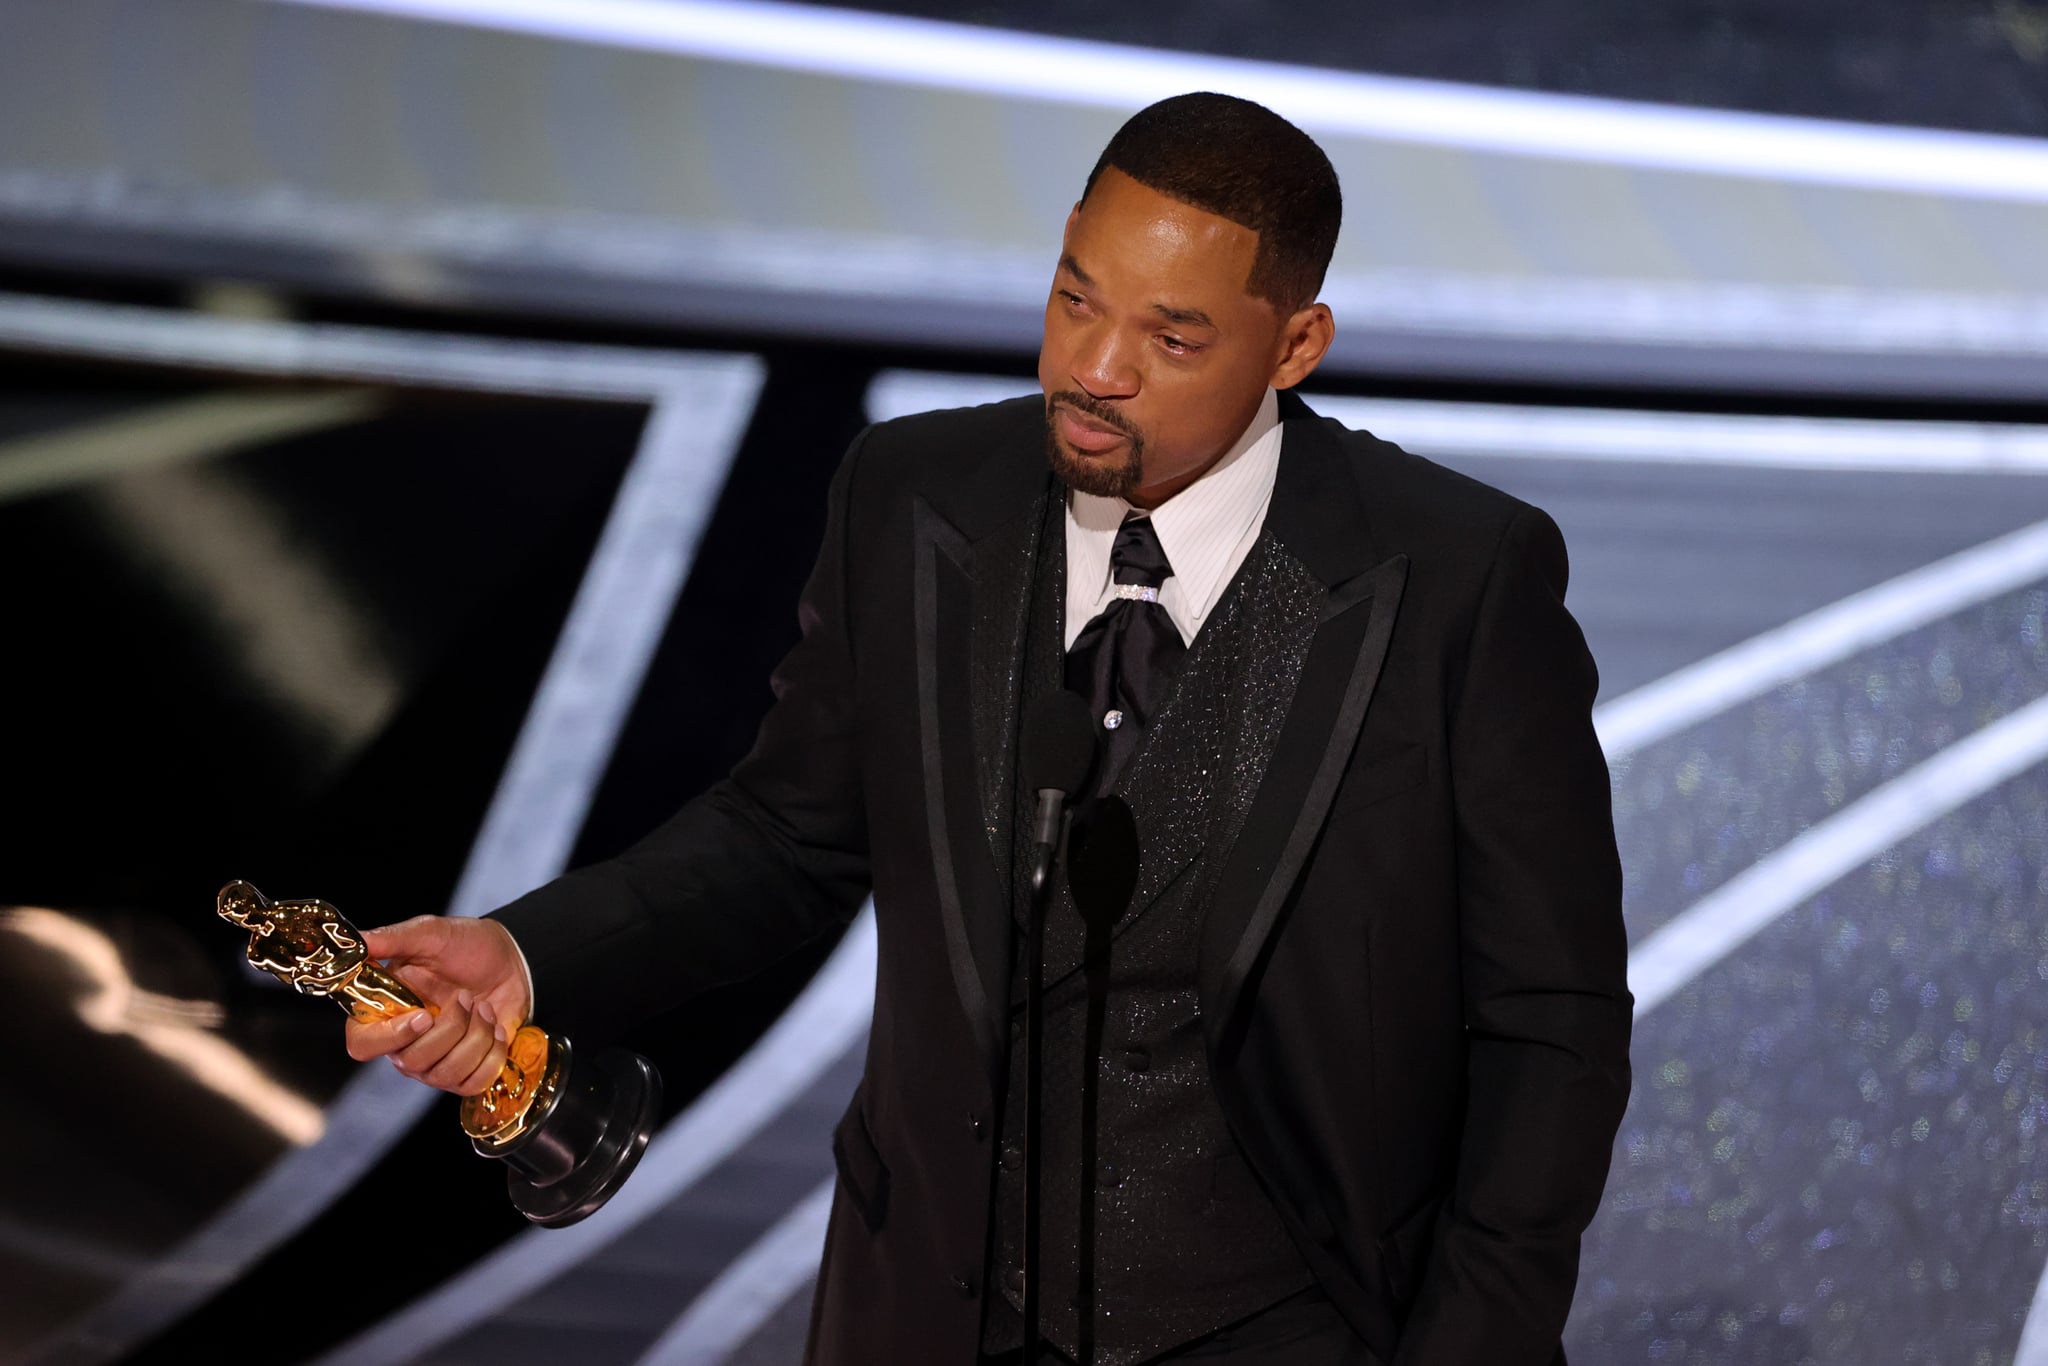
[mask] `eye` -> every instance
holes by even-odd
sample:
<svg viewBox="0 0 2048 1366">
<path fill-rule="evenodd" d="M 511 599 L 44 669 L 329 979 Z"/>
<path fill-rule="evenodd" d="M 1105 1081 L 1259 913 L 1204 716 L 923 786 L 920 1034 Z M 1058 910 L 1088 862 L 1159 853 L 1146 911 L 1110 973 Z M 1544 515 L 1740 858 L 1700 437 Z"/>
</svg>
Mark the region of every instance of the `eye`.
<svg viewBox="0 0 2048 1366">
<path fill-rule="evenodd" d="M 1170 353 L 1176 356 L 1189 356 L 1198 353 L 1202 348 L 1177 337 L 1161 333 L 1161 343 Z"/>
<path fill-rule="evenodd" d="M 1072 308 L 1079 308 L 1084 302 L 1081 296 L 1064 288 L 1057 288 L 1055 292 L 1062 299 Z"/>
</svg>

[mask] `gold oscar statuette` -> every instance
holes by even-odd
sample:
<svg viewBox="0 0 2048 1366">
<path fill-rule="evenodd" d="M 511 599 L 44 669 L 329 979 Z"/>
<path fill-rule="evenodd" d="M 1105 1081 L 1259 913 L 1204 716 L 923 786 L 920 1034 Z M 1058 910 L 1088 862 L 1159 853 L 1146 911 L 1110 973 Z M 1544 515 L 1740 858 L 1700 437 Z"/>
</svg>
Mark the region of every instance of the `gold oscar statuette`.
<svg viewBox="0 0 2048 1366">
<path fill-rule="evenodd" d="M 507 1062 L 488 1088 L 462 1100 L 459 1120 L 477 1153 L 506 1162 L 511 1201 L 529 1220 L 549 1228 L 573 1224 L 602 1205 L 634 1169 L 660 1116 L 660 1078 L 648 1059 L 616 1048 L 599 1054 L 588 1065 L 577 1065 L 568 1039 L 522 1022 L 511 1037 Z M 388 1018 L 422 1008 L 439 1012 L 369 954 L 361 934 L 334 906 L 319 900 L 272 901 L 246 881 L 234 881 L 217 894 L 218 915 L 250 933 L 244 953 L 249 963 L 306 995 L 329 997 L 360 1022 Z"/>
</svg>

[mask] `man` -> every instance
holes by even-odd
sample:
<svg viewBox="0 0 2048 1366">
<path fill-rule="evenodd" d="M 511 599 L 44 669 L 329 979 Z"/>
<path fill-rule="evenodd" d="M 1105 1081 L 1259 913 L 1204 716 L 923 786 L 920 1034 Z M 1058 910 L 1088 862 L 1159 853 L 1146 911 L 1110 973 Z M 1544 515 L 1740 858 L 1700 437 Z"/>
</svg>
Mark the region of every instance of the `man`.
<svg viewBox="0 0 2048 1366">
<path fill-rule="evenodd" d="M 832 484 L 826 537 L 754 751 L 724 780 L 620 858 L 569 874 L 482 921 L 417 920 L 373 934 L 372 948 L 447 1010 L 350 1030 L 350 1049 L 456 1092 L 480 1087 L 533 1002 L 523 952 L 551 1021 L 577 1033 L 610 1031 L 758 968 L 875 898 L 880 968 L 865 1077 L 833 1140 L 840 1175 L 814 1307 L 810 1360 L 822 1364 L 1014 1361 L 1021 1339 L 1018 1019 L 1029 794 L 1017 771 L 1019 716 L 1061 686 L 1084 695 L 1103 728 L 1087 806 L 1092 829 L 1136 831 L 1135 872 L 1114 895 L 1060 891 L 1046 927 L 1043 1302 L 1049 1362 L 1540 1363 L 1553 1362 L 1628 1086 L 1629 996 L 1607 775 L 1590 719 L 1597 670 L 1562 600 L 1568 566 L 1559 530 L 1540 509 L 1315 415 L 1289 393 L 1323 358 L 1334 327 L 1319 291 L 1341 215 L 1335 171 L 1309 137 L 1257 104 L 1197 93 L 1143 109 L 1110 142 L 1067 221 L 1046 317 L 1038 398 L 878 423 L 857 439 Z"/>
</svg>

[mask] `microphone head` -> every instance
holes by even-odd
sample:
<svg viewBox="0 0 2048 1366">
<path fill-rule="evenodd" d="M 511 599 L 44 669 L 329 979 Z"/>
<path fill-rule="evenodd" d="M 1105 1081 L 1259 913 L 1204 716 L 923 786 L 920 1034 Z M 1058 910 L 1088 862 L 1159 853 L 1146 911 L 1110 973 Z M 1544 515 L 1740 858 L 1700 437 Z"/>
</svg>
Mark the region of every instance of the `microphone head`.
<svg viewBox="0 0 2048 1366">
<path fill-rule="evenodd" d="M 1067 867 L 1069 888 L 1091 943 L 1111 931 L 1129 907 L 1137 883 L 1141 854 L 1133 811 L 1121 797 L 1112 795 L 1083 804 L 1077 811 L 1071 833 Z"/>
<path fill-rule="evenodd" d="M 1094 763 L 1097 745 L 1097 731 L 1094 718 L 1084 698 L 1071 690 L 1059 690 L 1036 701 L 1027 712 L 1022 727 L 1021 766 L 1029 791 L 1055 790 L 1071 796 L 1081 790 Z"/>
</svg>

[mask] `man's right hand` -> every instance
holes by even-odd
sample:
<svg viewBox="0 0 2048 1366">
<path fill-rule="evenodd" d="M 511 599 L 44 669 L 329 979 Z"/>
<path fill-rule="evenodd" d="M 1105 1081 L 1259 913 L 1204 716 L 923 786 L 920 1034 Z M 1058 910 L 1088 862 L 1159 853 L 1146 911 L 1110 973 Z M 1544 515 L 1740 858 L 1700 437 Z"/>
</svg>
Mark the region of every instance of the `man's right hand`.
<svg viewBox="0 0 2048 1366">
<path fill-rule="evenodd" d="M 509 1039 L 525 1021 L 533 1007 L 523 959 L 508 930 L 491 920 L 423 915 L 395 925 L 362 932 L 370 955 L 387 961 L 393 972 L 424 1000 L 439 1008 L 437 1016 L 422 1010 L 367 1023 L 349 1019 L 344 1030 L 348 1053 L 360 1062 L 388 1055 L 400 1071 L 426 1084 L 464 1096 L 481 1092 L 497 1076 L 505 1061 Z"/>
</svg>

